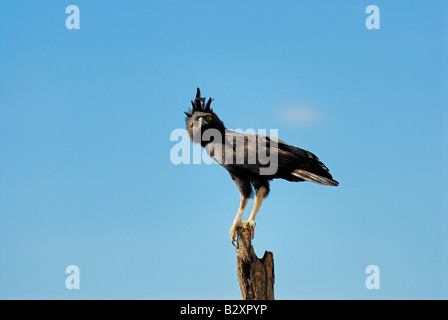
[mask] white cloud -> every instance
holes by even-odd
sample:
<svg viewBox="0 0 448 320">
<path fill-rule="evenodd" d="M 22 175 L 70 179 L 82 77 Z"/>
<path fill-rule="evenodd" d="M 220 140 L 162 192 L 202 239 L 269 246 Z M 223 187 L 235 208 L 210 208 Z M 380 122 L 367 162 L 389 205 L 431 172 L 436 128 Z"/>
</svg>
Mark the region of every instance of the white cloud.
<svg viewBox="0 0 448 320">
<path fill-rule="evenodd" d="M 290 104 L 279 108 L 279 114 L 281 121 L 289 124 L 302 125 L 317 125 L 321 123 L 325 120 L 325 116 L 323 112 L 317 108 L 307 104 Z"/>
</svg>

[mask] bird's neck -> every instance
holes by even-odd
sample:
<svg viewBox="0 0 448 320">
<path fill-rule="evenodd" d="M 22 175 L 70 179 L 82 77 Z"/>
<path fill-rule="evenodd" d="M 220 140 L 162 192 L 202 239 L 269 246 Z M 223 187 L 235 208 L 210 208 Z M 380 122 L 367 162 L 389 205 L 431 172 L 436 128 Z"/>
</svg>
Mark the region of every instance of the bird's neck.
<svg viewBox="0 0 448 320">
<path fill-rule="evenodd" d="M 225 135 L 228 130 L 223 126 L 221 127 L 215 128 L 207 130 L 202 134 L 201 141 L 201 146 L 205 148 L 207 145 L 211 143 L 216 144 L 216 143 L 223 144 L 225 140 Z"/>
</svg>

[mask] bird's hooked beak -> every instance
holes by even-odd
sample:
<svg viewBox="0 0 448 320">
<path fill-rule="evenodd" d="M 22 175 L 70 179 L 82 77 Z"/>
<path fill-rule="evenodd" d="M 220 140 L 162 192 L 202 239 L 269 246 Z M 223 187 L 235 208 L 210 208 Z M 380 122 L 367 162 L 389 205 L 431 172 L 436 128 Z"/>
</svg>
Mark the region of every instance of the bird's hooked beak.
<svg viewBox="0 0 448 320">
<path fill-rule="evenodd" d="M 199 117 L 198 120 L 193 122 L 193 126 L 196 127 L 200 127 L 204 125 L 204 124 L 208 124 L 208 121 L 203 117 Z"/>
</svg>

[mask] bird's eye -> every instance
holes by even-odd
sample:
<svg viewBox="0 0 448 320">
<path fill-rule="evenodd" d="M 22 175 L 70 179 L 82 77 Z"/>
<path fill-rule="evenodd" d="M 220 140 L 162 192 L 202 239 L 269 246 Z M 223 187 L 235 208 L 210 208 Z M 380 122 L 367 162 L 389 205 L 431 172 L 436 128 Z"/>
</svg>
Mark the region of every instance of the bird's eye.
<svg viewBox="0 0 448 320">
<path fill-rule="evenodd" d="M 211 116 L 207 116 L 206 119 L 207 120 L 209 121 L 213 118 Z"/>
</svg>

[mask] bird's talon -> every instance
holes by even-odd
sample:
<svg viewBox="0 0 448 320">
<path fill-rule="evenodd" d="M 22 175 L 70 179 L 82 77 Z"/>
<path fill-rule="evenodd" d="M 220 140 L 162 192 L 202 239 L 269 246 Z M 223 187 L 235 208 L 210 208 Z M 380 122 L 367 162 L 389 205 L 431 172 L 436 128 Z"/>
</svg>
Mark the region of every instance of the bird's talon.
<svg viewBox="0 0 448 320">
<path fill-rule="evenodd" d="M 242 222 L 242 227 L 244 227 L 250 234 L 252 240 L 254 237 L 255 221 L 251 220 L 246 221 Z"/>
<path fill-rule="evenodd" d="M 255 221 L 251 220 L 247 220 L 249 221 L 245 221 L 232 225 L 232 226 L 230 230 L 231 240 L 232 243 L 235 247 L 235 242 L 237 237 L 236 233 L 236 229 L 239 227 L 243 228 L 249 232 L 252 240 L 254 237 L 254 235 Z"/>
<path fill-rule="evenodd" d="M 230 232 L 232 245 L 236 246 L 235 245 L 236 237 L 236 228 L 240 225 L 235 224 L 231 226 Z"/>
</svg>

